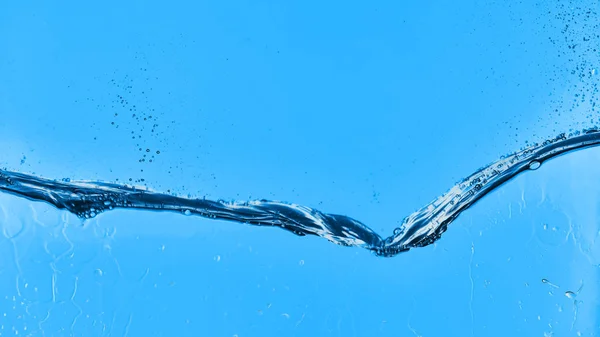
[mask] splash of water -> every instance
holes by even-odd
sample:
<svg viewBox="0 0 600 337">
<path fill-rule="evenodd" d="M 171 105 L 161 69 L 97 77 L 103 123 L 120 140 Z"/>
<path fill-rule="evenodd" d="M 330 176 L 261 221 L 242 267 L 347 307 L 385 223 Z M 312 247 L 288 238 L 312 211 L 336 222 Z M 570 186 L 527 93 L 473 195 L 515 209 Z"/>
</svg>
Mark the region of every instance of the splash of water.
<svg viewBox="0 0 600 337">
<path fill-rule="evenodd" d="M 0 169 L 0 191 L 23 197 L 31 200 L 47 202 L 60 209 L 65 209 L 83 219 L 92 218 L 103 212 L 118 208 L 140 209 L 179 212 L 185 215 L 193 215 L 254 225 L 279 227 L 300 236 L 317 235 L 342 246 L 354 246 L 366 248 L 381 256 L 393 256 L 412 248 L 426 246 L 438 240 L 450 224 L 463 212 L 487 194 L 523 171 L 538 169 L 543 162 L 563 154 L 590 147 L 600 145 L 600 129 L 592 128 L 566 135 L 561 134 L 540 144 L 534 144 L 478 170 L 453 187 L 449 191 L 405 218 L 401 226 L 395 229 L 390 237 L 383 239 L 363 223 L 344 215 L 328 214 L 305 206 L 277 201 L 259 200 L 244 202 L 230 202 L 221 200 L 191 199 L 113 183 L 82 181 L 74 182 L 66 180 L 58 181 Z"/>
</svg>

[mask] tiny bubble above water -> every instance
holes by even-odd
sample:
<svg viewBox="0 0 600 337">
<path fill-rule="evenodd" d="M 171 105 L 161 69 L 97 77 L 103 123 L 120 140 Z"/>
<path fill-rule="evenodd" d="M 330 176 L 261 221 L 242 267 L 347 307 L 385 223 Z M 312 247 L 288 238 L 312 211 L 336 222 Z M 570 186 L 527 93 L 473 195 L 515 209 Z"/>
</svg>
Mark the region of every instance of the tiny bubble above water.
<svg viewBox="0 0 600 337">
<path fill-rule="evenodd" d="M 529 169 L 534 170 L 538 169 L 541 165 L 542 164 L 538 161 L 531 161 L 529 165 Z"/>
<path fill-rule="evenodd" d="M 191 211 L 189 210 L 185 210 L 184 213 L 184 215 L 188 216 L 191 215 Z"/>
</svg>

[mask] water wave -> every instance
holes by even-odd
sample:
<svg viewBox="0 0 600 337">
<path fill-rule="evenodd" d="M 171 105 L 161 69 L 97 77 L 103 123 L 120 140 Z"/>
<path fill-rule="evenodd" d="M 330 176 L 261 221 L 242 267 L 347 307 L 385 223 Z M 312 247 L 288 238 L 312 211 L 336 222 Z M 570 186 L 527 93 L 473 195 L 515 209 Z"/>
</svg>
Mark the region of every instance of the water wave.
<svg viewBox="0 0 600 337">
<path fill-rule="evenodd" d="M 592 128 L 570 134 L 561 134 L 540 144 L 534 144 L 517 152 L 503 157 L 499 160 L 478 170 L 457 184 L 444 194 L 405 218 L 400 227 L 395 229 L 392 235 L 384 239 L 370 228 L 359 221 L 344 215 L 328 214 L 306 206 L 277 201 L 261 200 L 242 202 L 185 198 L 130 186 L 103 182 L 85 181 L 53 180 L 12 171 L 0 170 L 0 191 L 37 201 L 47 202 L 60 209 L 65 209 L 83 219 L 92 218 L 103 212 L 119 208 L 179 212 L 185 215 L 195 215 L 207 218 L 239 222 L 259 226 L 279 227 L 300 236 L 315 235 L 340 245 L 361 247 L 372 251 L 377 255 L 390 257 L 413 248 L 426 246 L 438 240 L 450 224 L 463 212 L 487 194 L 522 172 L 537 169 L 543 162 L 563 154 L 590 147 L 600 145 L 600 129 Z"/>
</svg>

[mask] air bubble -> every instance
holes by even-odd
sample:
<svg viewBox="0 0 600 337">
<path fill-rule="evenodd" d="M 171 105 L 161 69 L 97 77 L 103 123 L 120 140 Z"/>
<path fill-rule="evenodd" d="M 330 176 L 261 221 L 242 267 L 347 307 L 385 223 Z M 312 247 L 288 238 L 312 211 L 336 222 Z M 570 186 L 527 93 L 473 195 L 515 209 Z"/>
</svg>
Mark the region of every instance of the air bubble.
<svg viewBox="0 0 600 337">
<path fill-rule="evenodd" d="M 538 161 L 532 161 L 531 163 L 530 161 L 529 168 L 531 170 L 537 170 L 541 165 L 542 164 Z"/>
<path fill-rule="evenodd" d="M 187 216 L 191 215 L 191 211 L 190 210 L 186 210 L 182 213 L 185 213 L 183 214 Z"/>
</svg>

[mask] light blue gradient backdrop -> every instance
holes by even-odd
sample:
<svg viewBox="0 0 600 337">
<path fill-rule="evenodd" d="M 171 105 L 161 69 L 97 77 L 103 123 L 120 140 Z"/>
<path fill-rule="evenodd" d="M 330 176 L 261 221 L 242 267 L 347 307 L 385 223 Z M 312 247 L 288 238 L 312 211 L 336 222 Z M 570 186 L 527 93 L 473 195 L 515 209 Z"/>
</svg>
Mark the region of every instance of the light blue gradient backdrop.
<svg viewBox="0 0 600 337">
<path fill-rule="evenodd" d="M 243 200 L 257 198 L 283 200 L 357 218 L 387 237 L 402 219 L 480 167 L 531 142 L 590 124 L 595 117 L 587 104 L 571 109 L 575 95 L 593 87 L 597 80 L 580 80 L 579 73 L 589 74 L 599 55 L 583 48 L 575 54 L 566 41 L 594 28 L 595 14 L 586 19 L 559 3 L 409 2 L 276 1 L 64 2 L 5 1 L 0 6 L 0 166 L 48 177 L 130 182 L 184 195 Z M 169 214 L 118 211 L 102 215 L 84 225 L 73 216 L 44 205 L 1 195 L 0 335 L 63 336 L 542 336 L 595 336 L 599 334 L 598 269 L 598 150 L 587 150 L 554 161 L 509 183 L 461 216 L 437 244 L 384 260 L 361 250 L 338 247 L 318 238 L 293 236 L 287 232 Z M 563 294 L 582 285 L 577 304 Z M 561 34 L 566 18 L 575 15 L 569 32 Z M 587 59 L 586 69 L 574 68 Z M 541 282 L 545 278 L 560 288 Z"/>
</svg>

